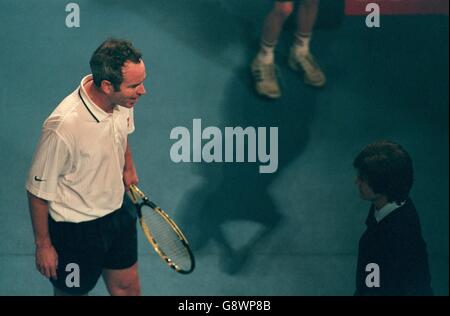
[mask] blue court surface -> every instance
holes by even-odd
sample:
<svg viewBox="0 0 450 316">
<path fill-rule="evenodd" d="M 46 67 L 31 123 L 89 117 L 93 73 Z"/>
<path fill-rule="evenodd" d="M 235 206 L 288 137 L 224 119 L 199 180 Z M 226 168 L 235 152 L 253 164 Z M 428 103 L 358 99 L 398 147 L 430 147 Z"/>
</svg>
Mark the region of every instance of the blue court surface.
<svg viewBox="0 0 450 316">
<path fill-rule="evenodd" d="M 197 259 L 197 269 L 190 275 L 178 275 L 164 264 L 139 232 L 139 270 L 143 295 L 294 295 L 353 295 L 358 244 L 370 204 L 359 198 L 352 163 L 355 156 L 367 144 L 379 139 L 389 139 L 404 145 L 414 160 L 415 181 L 411 196 L 418 210 L 429 254 L 433 289 L 437 295 L 449 295 L 449 231 L 448 16 L 429 15 L 413 16 L 381 16 L 381 28 L 367 28 L 364 16 L 333 17 L 323 18 L 314 35 L 312 49 L 327 75 L 327 86 L 320 91 L 307 87 L 300 76 L 289 69 L 287 59 L 293 28 L 287 25 L 277 50 L 283 93 L 281 100 L 264 100 L 254 92 L 249 64 L 256 53 L 263 19 L 272 1 L 240 0 L 79 0 L 80 27 L 66 27 L 67 0 L 0 0 L 1 41 L 0 58 L 0 122 L 2 175 L 0 179 L 0 295 L 52 295 L 51 285 L 35 268 L 33 235 L 24 185 L 43 122 L 61 100 L 78 86 L 82 77 L 89 73 L 89 59 L 95 48 L 108 37 L 127 38 L 142 51 L 147 68 L 146 94 L 135 107 L 135 132 L 129 137 L 142 188 L 171 215 L 187 235 Z M 221 131 L 225 159 L 225 127 L 265 128 L 267 143 L 258 137 L 257 146 L 269 145 L 270 127 L 277 127 L 277 148 L 272 148 L 269 172 L 263 173 L 260 167 L 269 166 L 256 152 L 256 161 L 230 162 L 174 162 L 169 153 L 176 140 L 170 138 L 171 130 L 183 126 L 190 132 L 191 144 L 196 143 L 194 130 L 215 127 Z M 108 295 L 101 279 L 90 295 Z M 192 145 L 190 157 L 194 158 L 199 148 Z"/>
</svg>

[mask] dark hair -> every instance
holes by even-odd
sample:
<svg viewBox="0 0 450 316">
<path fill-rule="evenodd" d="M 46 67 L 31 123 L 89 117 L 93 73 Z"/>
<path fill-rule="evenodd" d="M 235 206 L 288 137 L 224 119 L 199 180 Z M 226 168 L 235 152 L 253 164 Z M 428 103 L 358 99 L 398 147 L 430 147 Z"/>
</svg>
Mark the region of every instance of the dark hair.
<svg viewBox="0 0 450 316">
<path fill-rule="evenodd" d="M 142 56 L 140 52 L 132 46 L 132 43 L 126 40 L 114 39 L 108 39 L 99 46 L 92 55 L 90 62 L 90 66 L 93 77 L 94 84 L 98 87 L 100 87 L 103 80 L 107 80 L 111 82 L 116 92 L 120 90 L 120 85 L 123 81 L 122 66 L 128 61 L 135 63 L 139 63 Z"/>
<path fill-rule="evenodd" d="M 413 168 L 412 161 L 408 153 L 398 144 L 390 141 L 382 140 L 370 144 L 363 149 L 354 160 L 353 165 L 358 170 L 358 175 L 364 182 L 365 180 L 375 193 L 386 195 L 389 202 L 394 202 L 401 203 L 407 199 L 413 183 Z"/>
</svg>

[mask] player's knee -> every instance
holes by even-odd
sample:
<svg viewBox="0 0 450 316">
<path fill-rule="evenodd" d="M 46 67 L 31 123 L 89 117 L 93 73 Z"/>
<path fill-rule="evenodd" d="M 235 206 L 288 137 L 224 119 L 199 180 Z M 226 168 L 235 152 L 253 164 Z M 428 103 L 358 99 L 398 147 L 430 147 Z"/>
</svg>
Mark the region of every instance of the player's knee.
<svg viewBox="0 0 450 316">
<path fill-rule="evenodd" d="M 274 12 L 284 18 L 288 18 L 292 13 L 294 9 L 293 3 L 291 2 L 279 2 L 281 3 L 276 3 L 274 8 Z"/>
<path fill-rule="evenodd" d="M 128 285 L 128 286 L 125 290 L 126 296 L 139 296 L 141 295 L 141 291 L 140 284 L 138 281 L 133 283 Z"/>
<path fill-rule="evenodd" d="M 110 291 L 113 296 L 139 296 L 141 293 L 140 284 L 138 280 L 123 280 L 125 281 L 118 282 L 112 286 L 111 285 Z"/>
</svg>

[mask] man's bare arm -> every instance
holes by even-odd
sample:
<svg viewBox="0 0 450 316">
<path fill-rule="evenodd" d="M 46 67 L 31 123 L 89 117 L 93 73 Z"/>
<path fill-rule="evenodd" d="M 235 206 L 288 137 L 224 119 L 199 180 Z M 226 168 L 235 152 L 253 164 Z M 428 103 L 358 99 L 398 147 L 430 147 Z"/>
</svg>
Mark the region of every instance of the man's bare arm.
<svg viewBox="0 0 450 316">
<path fill-rule="evenodd" d="M 127 145 L 125 153 L 125 162 L 123 174 L 123 181 L 126 189 L 128 192 L 130 184 L 134 184 L 137 185 L 139 181 L 137 174 L 134 164 L 132 155 L 129 144 L 128 142 Z"/>
<path fill-rule="evenodd" d="M 28 202 L 32 223 L 36 248 L 36 267 L 41 273 L 47 277 L 51 277 L 56 279 L 57 259 L 57 255 L 56 251 L 53 247 L 50 237 L 48 225 L 48 216 L 49 212 L 48 207 L 48 201 L 42 199 L 34 195 L 27 191 Z"/>
</svg>

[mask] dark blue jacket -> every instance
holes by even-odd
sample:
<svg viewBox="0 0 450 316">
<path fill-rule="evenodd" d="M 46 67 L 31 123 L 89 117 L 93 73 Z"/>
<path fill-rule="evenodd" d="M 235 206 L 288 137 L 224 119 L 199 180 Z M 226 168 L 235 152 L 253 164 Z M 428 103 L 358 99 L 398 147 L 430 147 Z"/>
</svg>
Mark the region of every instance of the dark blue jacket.
<svg viewBox="0 0 450 316">
<path fill-rule="evenodd" d="M 405 204 L 389 214 L 378 223 L 374 216 L 374 209 L 372 205 L 366 222 L 367 228 L 360 239 L 356 278 L 356 295 L 408 296 L 417 295 L 433 295 L 426 246 L 422 234 L 419 219 L 413 202 L 409 198 Z M 380 278 L 380 287 L 366 287 L 366 278 L 371 272 L 366 272 L 366 266 L 370 263 L 375 263 L 379 266 Z"/>
</svg>

